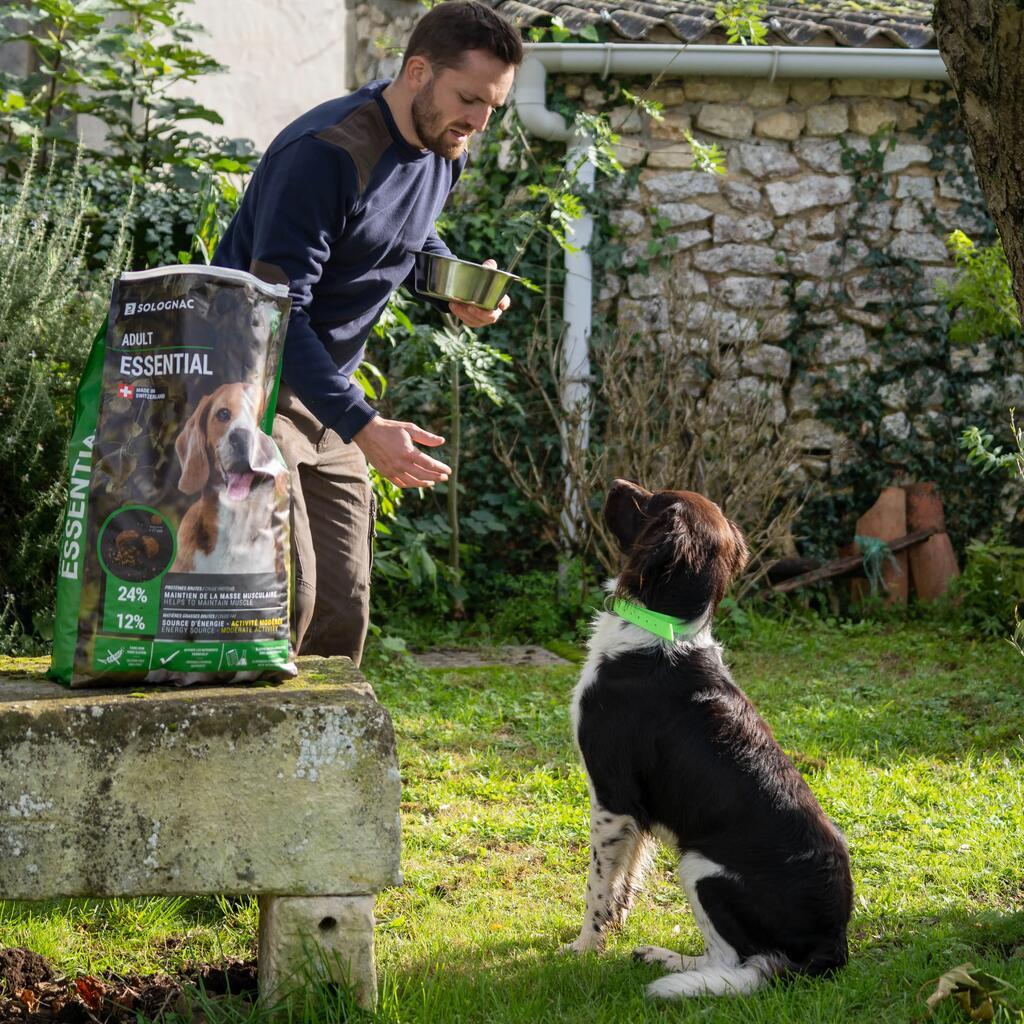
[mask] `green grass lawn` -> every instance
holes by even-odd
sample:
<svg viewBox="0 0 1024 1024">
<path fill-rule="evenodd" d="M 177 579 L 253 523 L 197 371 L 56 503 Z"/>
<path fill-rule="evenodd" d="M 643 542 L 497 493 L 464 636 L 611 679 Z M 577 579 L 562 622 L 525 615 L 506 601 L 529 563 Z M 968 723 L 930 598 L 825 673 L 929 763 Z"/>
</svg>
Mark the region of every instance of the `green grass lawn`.
<svg viewBox="0 0 1024 1024">
<path fill-rule="evenodd" d="M 738 678 L 850 841 L 856 889 L 849 967 L 834 979 L 779 984 L 751 997 L 653 1005 L 643 999 L 643 985 L 661 972 L 631 960 L 633 946 L 650 943 L 698 953 L 700 937 L 674 877 L 672 858 L 663 850 L 631 917 L 603 955 L 569 958 L 558 951 L 579 927 L 588 845 L 586 787 L 570 740 L 567 707 L 577 668 L 424 672 L 371 664 L 366 671 L 395 720 L 403 776 L 404 884 L 378 899 L 378 952 L 382 999 L 375 1019 L 391 1022 L 509 1022 L 732 1021 L 804 1024 L 924 1020 L 926 999 L 940 973 L 967 960 L 1012 984 L 1008 1002 L 1024 1008 L 1024 660 L 1004 641 L 972 642 L 934 625 L 787 626 L 755 619 L 749 634 L 731 646 L 728 657 Z M 253 900 L 156 900 L 0 905 L 0 946 L 28 945 L 68 971 L 172 969 L 189 960 L 253 954 L 256 917 Z M 933 1017 L 939 1022 L 968 1019 L 948 1002 Z M 1024 1013 L 999 1007 L 996 1020 L 1022 1021 Z M 253 1020 L 222 1008 L 209 1019 Z"/>
</svg>

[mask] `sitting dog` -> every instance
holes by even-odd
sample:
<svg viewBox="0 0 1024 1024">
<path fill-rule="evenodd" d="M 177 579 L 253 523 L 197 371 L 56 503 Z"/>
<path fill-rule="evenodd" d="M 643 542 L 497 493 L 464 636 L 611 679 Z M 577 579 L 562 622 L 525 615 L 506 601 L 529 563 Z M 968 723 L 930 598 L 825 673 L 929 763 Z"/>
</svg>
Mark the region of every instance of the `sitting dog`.
<svg viewBox="0 0 1024 1024">
<path fill-rule="evenodd" d="M 845 965 L 848 955 L 846 930 L 852 907 L 852 883 L 847 845 L 747 697 L 732 680 L 711 633 L 712 619 L 728 584 L 745 566 L 748 552 L 740 530 L 709 500 L 693 492 L 648 490 L 618 479 L 607 496 L 604 516 L 623 553 L 623 569 L 614 586 L 611 610 L 597 615 L 586 662 L 572 699 L 572 719 L 590 790 L 590 853 L 584 924 L 570 951 L 602 950 L 607 929 L 623 923 L 647 865 L 653 837 L 679 850 L 679 875 L 704 941 L 704 954 L 696 957 L 647 946 L 633 952 L 637 960 L 663 964 L 671 972 L 648 986 L 648 996 L 667 997 L 751 993 L 780 973 L 825 974 Z"/>
<path fill-rule="evenodd" d="M 288 534 L 276 517 L 287 517 L 288 473 L 271 439 L 258 428 L 260 390 L 252 384 L 226 383 L 200 401 L 174 443 L 181 466 L 179 488 L 185 495 L 200 495 L 182 517 L 177 536 L 177 553 L 171 572 L 246 573 L 274 570 L 281 576 L 284 571 L 282 538 Z M 269 496 L 263 488 L 271 486 L 275 489 Z"/>
</svg>

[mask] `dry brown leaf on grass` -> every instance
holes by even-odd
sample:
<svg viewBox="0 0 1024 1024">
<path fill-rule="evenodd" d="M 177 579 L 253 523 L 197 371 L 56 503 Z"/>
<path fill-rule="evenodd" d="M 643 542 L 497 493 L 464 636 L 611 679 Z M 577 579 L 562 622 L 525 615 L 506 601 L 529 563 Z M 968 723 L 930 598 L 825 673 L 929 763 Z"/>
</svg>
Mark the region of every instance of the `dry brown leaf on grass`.
<svg viewBox="0 0 1024 1024">
<path fill-rule="evenodd" d="M 944 999 L 952 998 L 972 1021 L 989 1021 L 994 1019 L 996 1006 L 1004 1006 L 1013 1009 L 1003 997 L 1004 993 L 1013 986 L 984 971 L 976 970 L 972 963 L 965 963 L 954 968 L 939 977 L 935 991 L 927 998 L 927 1006 L 931 1014 Z"/>
<path fill-rule="evenodd" d="M 38 1004 L 39 1000 L 37 993 L 32 988 L 22 988 L 14 990 L 14 996 L 28 1008 L 29 1013 L 34 1012 L 35 1008 Z"/>
</svg>

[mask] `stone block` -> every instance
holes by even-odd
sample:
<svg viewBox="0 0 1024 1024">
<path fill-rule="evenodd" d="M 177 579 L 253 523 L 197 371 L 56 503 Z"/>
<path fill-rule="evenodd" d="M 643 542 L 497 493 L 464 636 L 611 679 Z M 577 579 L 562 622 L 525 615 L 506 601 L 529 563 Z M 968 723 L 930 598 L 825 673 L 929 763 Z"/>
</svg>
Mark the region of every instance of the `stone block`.
<svg viewBox="0 0 1024 1024">
<path fill-rule="evenodd" d="M 819 206 L 834 206 L 847 202 L 852 195 L 852 179 L 845 175 L 831 177 L 827 176 L 809 175 L 796 181 L 788 182 L 771 182 L 764 187 L 773 210 L 777 216 L 786 216 Z"/>
<path fill-rule="evenodd" d="M 681 201 L 702 195 L 710 195 L 719 193 L 721 185 L 721 176 L 703 171 L 684 170 L 673 173 L 654 174 L 646 171 L 641 178 L 643 186 L 651 197 L 656 201 L 667 202 Z"/>
<path fill-rule="evenodd" d="M 911 432 L 911 424 L 905 412 L 897 411 L 883 416 L 879 422 L 879 435 L 885 443 L 897 443 L 908 439 Z"/>
<path fill-rule="evenodd" d="M 743 139 L 750 136 L 754 122 L 754 113 L 749 107 L 739 104 L 725 104 L 705 103 L 699 110 L 696 120 L 696 127 L 709 134 L 732 139 Z"/>
<path fill-rule="evenodd" d="M 844 133 L 848 130 L 849 120 L 847 107 L 845 103 L 829 103 L 808 108 L 806 112 L 806 122 L 807 134 L 813 136 L 836 136 Z"/>
<path fill-rule="evenodd" d="M 915 164 L 927 164 L 932 158 L 932 153 L 928 146 L 920 144 L 908 144 L 898 143 L 884 157 L 883 172 L 890 174 L 904 170 Z"/>
<path fill-rule="evenodd" d="M 672 243 L 675 252 L 683 252 L 711 239 L 711 233 L 703 228 L 686 232 L 679 232 L 666 237 L 672 239 Z"/>
<path fill-rule="evenodd" d="M 628 208 L 614 210 L 609 215 L 609 221 L 622 235 L 634 235 L 643 231 L 646 225 L 646 219 L 637 211 Z"/>
<path fill-rule="evenodd" d="M 693 166 L 693 151 L 687 142 L 676 145 L 664 146 L 657 148 L 651 148 L 646 164 L 647 168 L 674 170 L 688 169 Z"/>
<path fill-rule="evenodd" d="M 795 252 L 803 248 L 807 239 L 807 225 L 803 220 L 792 218 L 784 221 L 775 236 L 775 245 L 779 248 L 791 252 Z"/>
<path fill-rule="evenodd" d="M 790 389 L 788 398 L 790 415 L 796 417 L 806 413 L 812 414 L 816 409 L 823 395 L 823 389 L 819 383 L 806 376 L 799 376 L 793 383 Z"/>
<path fill-rule="evenodd" d="M 911 85 L 910 98 L 932 105 L 940 103 L 949 93 L 948 86 L 936 82 L 924 81 L 914 81 Z"/>
<path fill-rule="evenodd" d="M 995 367 L 995 352 L 986 344 L 982 343 L 975 346 L 953 347 L 950 351 L 950 363 L 951 369 L 957 372 L 966 372 L 976 374 L 989 373 Z"/>
<path fill-rule="evenodd" d="M 668 303 L 664 297 L 657 297 L 641 301 L 629 299 L 620 299 L 618 306 L 618 328 L 628 335 L 645 335 L 668 330 L 670 326 Z"/>
<path fill-rule="evenodd" d="M 978 193 L 975 187 L 971 185 L 958 173 L 949 176 L 944 172 L 938 177 L 939 194 L 942 198 L 960 201 L 978 199 Z"/>
<path fill-rule="evenodd" d="M 897 258 L 910 259 L 924 262 L 942 263 L 948 261 L 948 252 L 942 239 L 929 233 L 921 232 L 901 231 L 896 233 L 890 245 L 890 253 Z"/>
<path fill-rule="evenodd" d="M 929 202 L 933 200 L 935 189 L 935 179 L 930 175 L 901 175 L 896 178 L 896 190 L 895 195 L 897 199 L 913 198 Z"/>
<path fill-rule="evenodd" d="M 835 210 L 831 210 L 812 217 L 808 220 L 807 235 L 812 238 L 834 238 L 837 231 L 837 218 Z"/>
<path fill-rule="evenodd" d="M 716 292 L 728 306 L 743 309 L 759 309 L 781 305 L 783 297 L 782 284 L 778 279 L 759 277 L 726 277 L 716 286 Z"/>
<path fill-rule="evenodd" d="M 789 83 L 781 80 L 770 82 L 757 79 L 745 101 L 754 108 L 767 108 L 781 106 L 787 102 L 790 90 Z"/>
<path fill-rule="evenodd" d="M 865 333 L 862 327 L 856 324 L 845 324 L 841 326 L 830 328 L 823 333 L 817 347 L 817 361 L 824 365 L 842 364 L 864 359 L 868 352 Z"/>
<path fill-rule="evenodd" d="M 774 143 L 750 143 L 739 145 L 729 153 L 730 169 L 745 171 L 756 178 L 766 178 L 785 177 L 798 173 L 800 169 L 799 164 L 787 146 Z"/>
<path fill-rule="evenodd" d="M 734 208 L 746 211 L 755 211 L 760 208 L 762 200 L 762 194 L 759 188 L 734 180 L 729 180 L 724 183 L 723 192 L 727 200 Z"/>
<path fill-rule="evenodd" d="M 391 720 L 369 686 L 346 659 L 303 658 L 298 679 L 275 686 L 150 690 L 136 698 L 120 690 L 64 690 L 55 684 L 0 679 L 0 897 L 12 899 L 232 893 L 311 895 L 369 893 L 399 881 L 399 776 Z"/>
<path fill-rule="evenodd" d="M 669 225 L 674 227 L 700 223 L 708 220 L 714 215 L 712 211 L 698 204 L 688 203 L 663 203 L 656 205 L 654 209 L 656 218 L 660 220 L 664 219 Z"/>
<path fill-rule="evenodd" d="M 661 120 L 652 120 L 649 129 L 651 136 L 658 139 L 684 140 L 686 132 L 692 128 L 692 120 L 690 116 L 677 110 L 664 111 Z"/>
<path fill-rule="evenodd" d="M 707 278 L 701 273 L 694 271 L 683 271 L 675 276 L 672 281 L 672 291 L 675 296 L 684 298 L 708 294 L 709 288 Z"/>
<path fill-rule="evenodd" d="M 631 105 L 625 105 L 614 108 L 608 115 L 609 122 L 616 133 L 622 135 L 637 134 L 644 130 L 648 117 L 639 109 Z"/>
<path fill-rule="evenodd" d="M 813 170 L 820 171 L 824 174 L 840 174 L 843 169 L 843 147 L 835 139 L 811 138 L 803 138 L 793 143 L 793 152 Z M 855 153 L 863 153 L 867 147 L 867 139 L 854 137 L 846 139 L 846 144 Z"/>
<path fill-rule="evenodd" d="M 835 96 L 856 97 L 879 97 L 897 99 L 908 96 L 910 92 L 910 80 L 904 79 L 889 79 L 875 78 L 873 79 L 832 79 L 831 84 L 832 91 Z"/>
<path fill-rule="evenodd" d="M 755 135 L 766 138 L 792 141 L 799 137 L 806 120 L 803 113 L 783 110 L 764 114 L 757 118 L 754 128 Z"/>
<path fill-rule="evenodd" d="M 754 80 L 747 78 L 723 78 L 718 76 L 706 78 L 689 78 L 685 80 L 684 87 L 686 99 L 690 101 L 713 102 L 718 103 L 745 100 L 754 88 Z"/>
<path fill-rule="evenodd" d="M 716 246 L 698 253 L 694 257 L 694 265 L 701 271 L 717 273 L 736 271 L 748 274 L 780 274 L 786 269 L 785 259 L 765 245 L 748 245 L 732 243 Z"/>
<path fill-rule="evenodd" d="M 850 127 L 853 132 L 867 136 L 873 135 L 885 126 L 893 126 L 898 124 L 902 112 L 901 105 L 892 100 L 880 99 L 868 99 L 851 103 L 850 120 Z"/>
<path fill-rule="evenodd" d="M 822 279 L 830 279 L 837 275 L 842 254 L 842 245 L 837 241 L 827 241 L 815 245 L 805 251 L 794 254 L 790 260 L 791 269 L 797 274 Z"/>
<path fill-rule="evenodd" d="M 821 421 L 811 418 L 798 420 L 790 428 L 790 436 L 797 445 L 806 451 L 817 451 L 825 453 L 833 453 L 846 448 L 849 442 L 846 437 Z"/>
<path fill-rule="evenodd" d="M 613 146 L 615 155 L 623 167 L 632 167 L 640 165 L 648 155 L 648 150 L 641 139 L 632 138 L 617 143 Z"/>
<path fill-rule="evenodd" d="M 831 94 L 830 84 L 827 80 L 805 79 L 801 79 L 790 82 L 790 96 L 793 101 L 804 104 L 820 104 L 828 100 Z"/>
<path fill-rule="evenodd" d="M 627 281 L 629 295 L 635 299 L 653 298 L 664 294 L 664 276 L 656 274 L 650 273 L 646 274 L 629 274 Z"/>
<path fill-rule="evenodd" d="M 302 1005 L 302 990 L 315 980 L 327 981 L 350 989 L 360 1007 L 369 1009 L 376 1003 L 377 989 L 374 956 L 374 897 L 359 896 L 291 898 L 264 895 L 259 901 L 258 970 L 260 999 L 263 1006 L 283 1009 L 292 1002 L 298 1010 Z"/>
<path fill-rule="evenodd" d="M 878 394 L 884 408 L 893 411 L 901 411 L 906 409 L 907 399 L 907 386 L 905 381 L 901 379 L 879 387 Z"/>
<path fill-rule="evenodd" d="M 778 346 L 763 344 L 749 350 L 743 355 L 742 366 L 745 371 L 757 377 L 769 377 L 785 380 L 789 377 L 792 361 L 792 357 L 789 352 Z"/>
<path fill-rule="evenodd" d="M 919 203 L 909 200 L 900 203 L 892 223 L 893 228 L 902 231 L 911 231 L 918 232 L 926 230 L 928 226 L 924 218 L 924 214 Z"/>
<path fill-rule="evenodd" d="M 761 215 L 750 215 L 743 217 L 733 217 L 726 214 L 719 214 L 714 217 L 713 228 L 714 242 L 739 242 L 743 243 L 764 241 L 772 237 L 775 230 L 774 222 Z"/>
<path fill-rule="evenodd" d="M 666 108 L 682 106 L 686 98 L 684 88 L 680 85 L 662 84 L 649 90 L 646 97 L 650 100 L 661 104 Z"/>
</svg>

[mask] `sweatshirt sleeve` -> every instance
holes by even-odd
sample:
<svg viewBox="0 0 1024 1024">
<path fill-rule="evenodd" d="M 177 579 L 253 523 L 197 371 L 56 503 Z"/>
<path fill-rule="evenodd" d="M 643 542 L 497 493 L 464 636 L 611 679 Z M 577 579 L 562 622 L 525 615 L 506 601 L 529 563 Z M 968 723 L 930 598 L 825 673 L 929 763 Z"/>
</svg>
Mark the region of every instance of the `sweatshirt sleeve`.
<svg viewBox="0 0 1024 1024">
<path fill-rule="evenodd" d="M 270 158 L 262 174 L 253 231 L 252 262 L 276 267 L 287 277 L 292 305 L 281 364 L 284 379 L 310 411 L 348 443 L 376 414 L 366 401 L 362 389 L 339 370 L 312 327 L 309 314 L 313 287 L 319 282 L 335 241 L 341 235 L 359 193 L 356 172 L 348 153 L 310 136 L 301 137 Z"/>
</svg>

